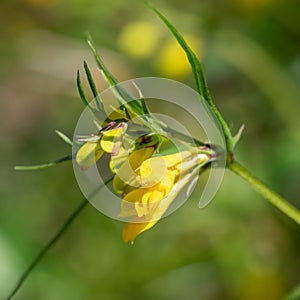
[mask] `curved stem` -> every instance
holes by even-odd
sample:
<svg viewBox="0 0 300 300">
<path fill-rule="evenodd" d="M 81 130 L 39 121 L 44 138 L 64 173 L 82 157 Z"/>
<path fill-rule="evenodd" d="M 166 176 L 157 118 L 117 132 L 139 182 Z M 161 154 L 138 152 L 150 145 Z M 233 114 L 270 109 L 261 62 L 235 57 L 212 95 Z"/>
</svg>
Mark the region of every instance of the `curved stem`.
<svg viewBox="0 0 300 300">
<path fill-rule="evenodd" d="M 86 199 L 83 199 L 83 200 L 78 206 L 71 214 L 64 223 L 59 229 L 56 233 L 40 251 L 36 257 L 35 257 L 31 263 L 23 273 L 19 279 L 17 283 L 6 299 L 7 300 L 8 300 L 12 299 L 24 283 L 30 274 L 33 270 L 43 258 L 45 255 L 50 249 L 60 238 L 76 218 L 83 210 L 87 205 L 90 202 Z M 109 183 L 112 179 L 111 177 L 109 180 L 108 180 L 91 193 L 88 198 L 90 198 L 94 197 L 99 190 L 105 185 Z"/>
<path fill-rule="evenodd" d="M 290 204 L 282 197 L 276 193 L 256 177 L 249 172 L 246 168 L 236 161 L 232 160 L 228 165 L 228 168 L 236 174 L 242 178 L 248 183 L 260 194 L 273 205 L 279 209 L 283 213 L 299 225 L 300 225 L 300 211 L 296 208 Z"/>
<path fill-rule="evenodd" d="M 86 206 L 89 203 L 87 199 L 84 199 L 80 204 L 72 213 L 58 231 L 41 250 L 21 276 L 16 285 L 9 295 L 6 299 L 7 300 L 12 299 L 13 297 L 21 287 L 31 272 L 38 264 L 51 247 L 55 244 L 70 225 L 79 214 Z"/>
</svg>

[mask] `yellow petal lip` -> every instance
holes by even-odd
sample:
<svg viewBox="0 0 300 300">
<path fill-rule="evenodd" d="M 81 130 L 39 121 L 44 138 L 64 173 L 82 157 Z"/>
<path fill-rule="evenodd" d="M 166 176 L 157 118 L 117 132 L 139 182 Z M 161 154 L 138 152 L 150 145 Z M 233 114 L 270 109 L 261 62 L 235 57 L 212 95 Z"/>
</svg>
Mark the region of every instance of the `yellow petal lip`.
<svg viewBox="0 0 300 300">
<path fill-rule="evenodd" d="M 120 123 L 122 124 L 117 125 L 117 127 L 112 129 L 107 129 L 102 131 L 102 137 L 100 142 L 102 148 L 105 152 L 110 153 L 114 152 L 114 154 L 117 154 L 118 152 L 117 145 L 120 145 L 120 143 L 125 132 L 126 128 L 125 123 Z M 109 126 L 114 126 L 112 125 L 116 122 L 112 122 L 112 124 L 106 127 L 111 128 Z"/>
<path fill-rule="evenodd" d="M 122 235 L 125 243 L 130 242 L 133 244 L 137 236 L 143 232 L 150 229 L 151 228 L 159 221 L 157 220 L 153 221 L 140 223 L 128 223 L 124 226 Z"/>
<path fill-rule="evenodd" d="M 146 160 L 141 164 L 140 171 L 140 175 L 142 179 L 143 184 L 150 186 L 158 183 L 163 181 L 163 180 L 167 175 L 168 170 L 173 169 L 179 173 L 182 169 L 182 162 L 192 154 L 188 150 L 183 152 L 177 153 L 164 156 L 159 156 L 150 158 Z M 171 176 L 170 174 L 167 176 Z"/>
<path fill-rule="evenodd" d="M 147 191 L 146 189 L 136 189 L 132 191 L 126 195 L 123 199 L 123 201 L 134 202 L 132 203 L 136 202 L 140 202 L 137 200 L 142 199 L 142 198 Z"/>
<path fill-rule="evenodd" d="M 133 170 L 135 170 L 139 167 L 140 167 L 143 162 L 153 155 L 155 148 L 153 147 L 145 147 L 147 148 L 142 148 L 134 151 L 130 154 L 129 159 L 130 166 L 131 166 Z"/>
<path fill-rule="evenodd" d="M 104 151 L 108 153 L 111 153 L 113 150 L 115 143 L 114 137 L 108 137 L 108 138 L 104 136 L 103 136 L 100 143 L 101 143 L 101 146 Z"/>
<path fill-rule="evenodd" d="M 155 150 L 153 147 L 148 147 L 133 151 L 129 156 L 123 155 L 126 157 L 119 157 L 122 163 L 118 165 L 113 163 L 112 162 L 111 168 L 114 173 L 116 173 L 113 180 L 113 187 L 115 191 L 120 194 L 124 193 L 129 184 L 133 182 L 137 175 L 135 172 L 144 160 L 152 156 Z M 118 160 L 116 155 L 114 159 L 115 163 Z"/>
<path fill-rule="evenodd" d="M 79 166 L 80 166 L 82 170 L 86 170 L 89 168 L 94 164 L 100 159 L 104 152 L 101 148 L 101 147 L 99 143 L 91 142 L 87 142 L 81 146 L 76 155 L 76 161 Z"/>
<path fill-rule="evenodd" d="M 109 136 L 117 137 L 121 136 L 124 132 L 124 128 L 123 123 L 120 125 L 118 125 L 119 127 L 108 130 L 104 130 L 102 133 L 103 135 L 108 137 Z"/>
<path fill-rule="evenodd" d="M 131 216 L 144 217 L 142 216 L 149 214 L 148 210 L 147 203 L 152 193 L 150 192 L 146 189 L 140 188 L 142 189 L 136 189 L 130 192 L 123 198 L 121 215 L 122 215 L 126 214 L 126 210 L 128 210 L 128 207 L 132 205 L 131 203 L 134 203 L 135 210 L 135 214 Z M 127 202 L 131 202 L 129 203 L 125 203 Z"/>
</svg>

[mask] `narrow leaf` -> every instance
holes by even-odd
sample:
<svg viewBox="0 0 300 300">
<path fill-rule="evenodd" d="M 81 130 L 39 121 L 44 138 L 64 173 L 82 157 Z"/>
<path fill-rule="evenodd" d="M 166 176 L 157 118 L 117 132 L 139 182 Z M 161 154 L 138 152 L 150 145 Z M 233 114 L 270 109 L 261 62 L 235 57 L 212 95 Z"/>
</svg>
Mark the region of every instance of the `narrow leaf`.
<svg viewBox="0 0 300 300">
<path fill-rule="evenodd" d="M 59 130 L 55 130 L 55 131 L 60 138 L 65 142 L 70 145 L 73 145 L 73 143 L 71 139 L 66 135 L 60 131 Z"/>
<path fill-rule="evenodd" d="M 155 12 L 158 16 L 165 24 L 170 30 L 176 39 L 179 44 L 185 52 L 191 66 L 196 86 L 196 89 L 201 96 L 205 99 L 212 109 L 220 123 L 225 137 L 226 144 L 226 148 L 228 152 L 232 152 L 233 149 L 232 136 L 231 132 L 226 122 L 221 114 L 215 105 L 212 99 L 209 91 L 204 73 L 202 69 L 202 66 L 199 60 L 195 54 L 181 35 L 173 25 L 168 21 L 166 17 L 157 10 L 150 2 L 145 0 L 146 5 Z"/>
<path fill-rule="evenodd" d="M 240 128 L 236 134 L 236 135 L 232 137 L 232 140 L 233 148 L 235 148 L 241 137 L 245 128 L 245 126 L 243 123 Z"/>
<path fill-rule="evenodd" d="M 80 73 L 78 69 L 77 74 L 77 86 L 80 97 L 85 106 L 86 106 L 90 109 L 91 113 L 95 116 L 102 116 L 104 113 L 104 117 L 106 117 L 105 113 L 103 110 L 99 110 L 99 109 L 93 108 L 84 92 L 81 81 L 80 77 Z"/>
<path fill-rule="evenodd" d="M 14 169 L 20 171 L 37 170 L 43 169 L 54 166 L 62 162 L 69 161 L 73 159 L 72 155 L 70 155 L 65 157 L 64 157 L 54 161 L 43 164 L 27 166 L 15 166 Z"/>
<path fill-rule="evenodd" d="M 124 89 L 119 86 L 119 82 L 112 74 L 105 65 L 102 59 L 99 55 L 97 51 L 93 41 L 90 35 L 91 34 L 87 34 L 87 42 L 95 58 L 97 64 L 104 78 L 107 82 L 110 87 L 114 88 L 113 91 L 120 102 L 123 105 L 133 113 L 136 115 L 142 115 L 145 113 L 143 109 L 138 101 L 131 101 L 135 99 Z M 128 101 L 130 101 L 130 105 L 128 105 Z"/>
<path fill-rule="evenodd" d="M 85 106 L 89 106 L 89 101 L 87 97 L 86 96 L 81 83 L 80 74 L 79 69 L 77 72 L 77 86 L 80 97 Z"/>
<path fill-rule="evenodd" d="M 149 111 L 147 106 L 145 102 L 145 100 L 143 96 L 142 92 L 135 82 L 133 82 L 134 87 L 137 89 L 139 95 L 139 99 L 141 102 L 141 103 L 144 113 L 149 114 Z"/>
<path fill-rule="evenodd" d="M 93 79 L 89 68 L 85 60 L 84 63 L 84 67 L 88 81 L 94 97 L 95 97 L 97 106 L 100 111 L 104 111 L 103 105 L 96 87 L 95 83 Z"/>
<path fill-rule="evenodd" d="M 110 86 L 113 86 L 118 84 L 119 83 L 118 81 L 110 72 L 106 67 L 103 61 L 99 55 L 96 49 L 93 41 L 89 33 L 87 35 L 87 42 L 89 46 L 92 51 L 95 58 L 98 66 L 103 72 Z"/>
<path fill-rule="evenodd" d="M 213 105 L 212 99 L 206 82 L 205 76 L 203 72 L 201 64 L 199 60 L 180 33 L 177 30 L 167 19 L 164 15 L 157 10 L 150 2 L 146 1 L 145 0 L 146 5 L 155 12 L 158 16 L 165 24 L 173 34 L 177 41 L 185 52 L 188 59 L 192 68 L 193 73 L 197 90 L 201 96 L 203 96 L 206 101 L 211 105 Z"/>
</svg>

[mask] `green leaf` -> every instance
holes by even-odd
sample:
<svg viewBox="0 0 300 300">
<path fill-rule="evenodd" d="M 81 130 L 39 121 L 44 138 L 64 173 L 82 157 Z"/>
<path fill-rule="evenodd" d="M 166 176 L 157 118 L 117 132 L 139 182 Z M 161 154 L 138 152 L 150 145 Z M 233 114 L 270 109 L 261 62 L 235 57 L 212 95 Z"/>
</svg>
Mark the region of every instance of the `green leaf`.
<svg viewBox="0 0 300 300">
<path fill-rule="evenodd" d="M 14 169 L 20 171 L 38 170 L 43 169 L 54 166 L 62 162 L 69 161 L 73 159 L 73 156 L 71 155 L 64 157 L 54 161 L 43 164 L 36 165 L 24 166 L 15 166 Z"/>
<path fill-rule="evenodd" d="M 146 5 L 155 12 L 158 16 L 165 24 L 173 34 L 177 41 L 185 52 L 191 66 L 193 73 L 197 90 L 200 95 L 211 105 L 213 104 L 211 96 L 207 85 L 205 76 L 203 72 L 201 64 L 195 53 L 194 53 L 180 33 L 177 30 L 168 20 L 165 16 L 156 9 L 149 1 L 145 1 Z"/>
<path fill-rule="evenodd" d="M 92 51 L 95 58 L 98 66 L 103 73 L 110 86 L 113 86 L 118 84 L 119 83 L 118 81 L 111 73 L 106 67 L 103 61 L 99 55 L 97 51 L 91 36 L 88 32 L 87 35 L 87 42 L 89 46 Z"/>
<path fill-rule="evenodd" d="M 86 106 L 90 109 L 91 113 L 95 116 L 99 116 L 102 118 L 104 114 L 104 118 L 106 118 L 106 115 L 104 110 L 93 108 L 86 95 L 83 89 L 80 77 L 80 73 L 78 69 L 77 74 L 77 86 L 80 97 L 85 106 Z M 98 102 L 97 103 L 98 105 Z M 101 104 L 102 106 L 102 103 Z M 98 107 L 99 109 L 99 106 Z"/>
<path fill-rule="evenodd" d="M 235 136 L 232 137 L 232 140 L 233 148 L 235 148 L 241 137 L 245 128 L 245 126 L 246 125 L 242 124 Z"/>
<path fill-rule="evenodd" d="M 59 130 L 55 130 L 55 131 L 60 138 L 65 142 L 70 145 L 73 145 L 73 143 L 71 139 L 66 135 L 60 131 Z"/>
<path fill-rule="evenodd" d="M 89 101 L 85 94 L 84 90 L 83 89 L 80 77 L 80 73 L 78 69 L 77 72 L 77 86 L 80 97 L 85 106 L 89 106 L 90 107 Z"/>
<path fill-rule="evenodd" d="M 93 79 L 89 68 L 85 60 L 84 62 L 84 67 L 88 81 L 94 97 L 95 97 L 97 106 L 100 111 L 104 111 L 103 105 L 101 100 L 99 96 L 99 93 L 96 87 L 95 83 Z"/>
<path fill-rule="evenodd" d="M 202 66 L 199 60 L 180 33 L 177 30 L 168 20 L 165 16 L 156 9 L 149 1 L 145 1 L 146 5 L 156 13 L 160 19 L 164 22 L 174 36 L 181 47 L 185 52 L 191 66 L 196 85 L 196 89 L 201 96 L 205 99 L 215 114 L 220 123 L 225 137 L 226 145 L 226 150 L 231 153 L 233 149 L 232 135 L 230 130 L 226 122 L 212 100 L 207 84 L 205 76 L 203 71 Z"/>
<path fill-rule="evenodd" d="M 135 87 L 138 92 L 141 103 L 144 113 L 149 114 L 150 114 L 150 113 L 147 106 L 145 102 L 144 96 L 143 96 L 142 92 L 135 82 L 133 82 L 134 87 Z"/>
<path fill-rule="evenodd" d="M 138 116 L 147 113 L 143 111 L 143 108 L 139 102 L 139 101 L 134 100 L 134 97 L 133 97 L 124 89 L 119 86 L 119 82 L 112 74 L 105 65 L 102 59 L 99 55 L 97 51 L 93 41 L 90 35 L 91 34 L 87 34 L 87 42 L 95 58 L 97 64 L 104 78 L 107 82 L 110 87 L 114 88 L 113 91 L 115 94 L 121 105 L 123 105 L 132 113 Z M 127 103 L 129 102 L 130 104 Z"/>
</svg>

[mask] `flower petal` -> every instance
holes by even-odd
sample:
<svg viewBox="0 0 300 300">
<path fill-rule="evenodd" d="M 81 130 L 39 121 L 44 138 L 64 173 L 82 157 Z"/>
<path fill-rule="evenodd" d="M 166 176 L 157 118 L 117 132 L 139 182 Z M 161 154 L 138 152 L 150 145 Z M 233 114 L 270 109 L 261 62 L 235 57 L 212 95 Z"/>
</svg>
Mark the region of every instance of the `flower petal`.
<svg viewBox="0 0 300 300">
<path fill-rule="evenodd" d="M 141 233 L 153 227 L 158 221 L 159 220 L 157 220 L 153 221 L 140 223 L 127 223 L 123 229 L 123 239 L 126 243 L 130 241 L 133 244 L 134 241 L 137 236 Z"/>
<path fill-rule="evenodd" d="M 115 144 L 119 142 L 122 135 L 123 135 L 124 131 L 122 127 L 107 131 L 103 131 L 103 135 L 101 139 L 101 146 L 104 151 L 110 153 L 112 153 L 114 149 L 115 145 Z"/>
<path fill-rule="evenodd" d="M 140 169 L 140 175 L 142 179 L 142 184 L 146 186 L 149 186 L 157 184 L 163 178 L 164 174 L 167 170 L 167 166 L 165 161 L 163 157 L 158 156 L 158 157 L 149 158 L 142 163 Z"/>
<path fill-rule="evenodd" d="M 129 156 L 129 161 L 131 166 L 133 170 L 135 170 L 146 160 L 154 154 L 155 148 L 153 147 L 146 147 L 133 151 Z"/>
<path fill-rule="evenodd" d="M 125 160 L 119 169 L 117 171 L 113 165 L 113 167 L 116 174 L 114 177 L 113 182 L 113 188 L 117 193 L 121 194 L 125 192 L 126 192 L 127 187 L 132 183 L 134 187 L 133 181 L 134 183 L 138 175 L 135 172 L 144 160 L 150 157 L 154 153 L 155 149 L 152 147 L 146 147 L 148 148 L 144 148 L 133 151 L 127 158 L 128 159 L 121 158 Z"/>
<path fill-rule="evenodd" d="M 86 170 L 94 164 L 96 163 L 96 161 L 100 159 L 104 152 L 99 144 L 100 143 L 87 142 L 81 146 L 76 155 L 76 161 L 79 166 L 84 170 Z"/>
<path fill-rule="evenodd" d="M 163 194 L 165 195 L 169 194 L 172 189 L 174 185 L 176 175 L 175 171 L 168 171 L 162 179 L 160 183 L 159 184 L 159 190 L 165 193 Z"/>
<path fill-rule="evenodd" d="M 139 188 L 141 189 L 136 189 L 127 194 L 123 199 L 121 209 L 125 211 L 128 210 L 128 206 L 132 206 L 132 203 L 134 203 L 135 210 L 135 214 L 131 215 L 141 217 L 147 214 L 147 207 L 146 205 L 142 203 L 142 199 L 146 198 L 149 198 L 149 193 L 147 189 Z M 127 202 L 131 202 L 130 204 Z M 123 213 L 120 214 L 124 215 Z M 146 199 L 144 200 L 147 201 Z"/>
<path fill-rule="evenodd" d="M 184 159 L 185 159 L 192 154 L 187 151 L 182 152 L 169 155 L 163 156 L 159 156 L 147 159 L 142 164 L 140 168 L 140 175 L 144 184 L 149 186 L 158 183 L 163 180 L 166 175 L 167 169 L 175 168 L 179 173 L 182 168 L 182 163 Z"/>
</svg>

